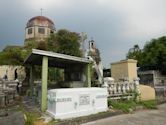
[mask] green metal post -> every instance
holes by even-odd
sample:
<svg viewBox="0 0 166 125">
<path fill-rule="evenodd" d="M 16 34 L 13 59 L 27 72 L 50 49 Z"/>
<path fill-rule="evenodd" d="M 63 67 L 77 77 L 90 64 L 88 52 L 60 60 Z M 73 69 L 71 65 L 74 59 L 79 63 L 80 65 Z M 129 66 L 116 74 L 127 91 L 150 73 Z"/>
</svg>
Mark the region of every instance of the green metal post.
<svg viewBox="0 0 166 125">
<path fill-rule="evenodd" d="M 91 63 L 87 64 L 85 67 L 85 71 L 86 81 L 86 85 L 84 86 L 89 87 L 91 87 Z"/>
<path fill-rule="evenodd" d="M 33 69 L 34 71 L 34 66 L 31 66 L 30 69 L 30 82 L 29 80 L 30 84 L 30 95 L 32 98 L 33 94 L 33 88 L 34 80 L 34 76 Z"/>
<path fill-rule="evenodd" d="M 42 66 L 42 82 L 41 97 L 41 111 L 44 111 L 42 112 L 46 111 L 47 107 L 47 89 L 48 75 L 48 57 L 44 56 L 43 55 Z"/>
</svg>

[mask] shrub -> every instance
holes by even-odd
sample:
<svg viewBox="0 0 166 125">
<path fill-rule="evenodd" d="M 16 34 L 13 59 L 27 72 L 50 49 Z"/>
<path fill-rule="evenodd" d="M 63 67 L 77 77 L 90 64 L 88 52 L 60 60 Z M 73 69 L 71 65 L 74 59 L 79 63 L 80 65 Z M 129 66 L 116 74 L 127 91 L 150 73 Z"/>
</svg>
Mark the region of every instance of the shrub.
<svg viewBox="0 0 166 125">
<path fill-rule="evenodd" d="M 121 110 L 126 113 L 131 112 L 129 111 L 134 110 L 137 105 L 136 102 L 132 101 L 113 101 L 109 100 L 108 103 L 109 107 L 111 104 L 112 107 L 116 109 Z"/>
</svg>

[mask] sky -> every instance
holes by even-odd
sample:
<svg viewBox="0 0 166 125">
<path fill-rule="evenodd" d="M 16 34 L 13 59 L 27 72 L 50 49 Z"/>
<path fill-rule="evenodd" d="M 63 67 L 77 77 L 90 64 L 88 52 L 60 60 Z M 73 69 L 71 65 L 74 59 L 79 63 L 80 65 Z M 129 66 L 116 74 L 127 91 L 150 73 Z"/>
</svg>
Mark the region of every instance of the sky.
<svg viewBox="0 0 166 125">
<path fill-rule="evenodd" d="M 145 43 L 153 38 L 158 38 L 158 37 L 166 35 L 166 0 L 0 0 L 0 51 L 7 45 L 24 45 L 25 27 L 28 20 L 33 17 L 40 15 L 40 9 L 43 8 L 43 15 L 51 19 L 55 24 L 56 29 L 67 29 L 71 31 L 80 33 L 85 31 L 88 35 L 87 43 L 92 37 L 95 41 L 97 47 L 100 51 L 103 64 L 105 68 L 110 68 L 110 63 L 125 59 L 127 53 L 129 49 L 133 47 L 133 45 L 138 44 L 142 48 Z"/>
</svg>

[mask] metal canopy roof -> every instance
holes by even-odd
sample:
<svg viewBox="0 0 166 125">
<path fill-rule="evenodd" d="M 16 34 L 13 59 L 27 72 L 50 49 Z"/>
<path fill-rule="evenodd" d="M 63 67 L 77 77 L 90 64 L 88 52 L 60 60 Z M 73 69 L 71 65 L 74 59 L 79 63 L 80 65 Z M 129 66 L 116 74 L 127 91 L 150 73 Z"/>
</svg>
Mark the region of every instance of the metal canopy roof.
<svg viewBox="0 0 166 125">
<path fill-rule="evenodd" d="M 51 67 L 56 67 L 63 68 L 72 66 L 83 65 L 88 64 L 90 61 L 86 58 L 82 58 L 68 55 L 57 53 L 56 53 L 49 51 L 45 51 L 36 49 L 32 49 L 32 53 L 25 59 L 24 64 L 27 65 L 41 65 L 42 63 L 42 58 L 43 56 L 47 56 L 48 58 L 48 65 Z"/>
</svg>

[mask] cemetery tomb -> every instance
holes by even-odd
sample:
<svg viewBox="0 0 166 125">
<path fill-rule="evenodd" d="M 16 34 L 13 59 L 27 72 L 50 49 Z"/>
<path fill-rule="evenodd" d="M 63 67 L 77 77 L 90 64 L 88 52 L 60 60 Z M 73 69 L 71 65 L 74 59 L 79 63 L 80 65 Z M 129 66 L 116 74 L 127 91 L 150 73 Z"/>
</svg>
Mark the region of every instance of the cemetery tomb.
<svg viewBox="0 0 166 125">
<path fill-rule="evenodd" d="M 86 116 L 92 114 L 98 113 L 100 112 L 107 111 L 108 107 L 107 102 L 107 89 L 105 88 L 96 88 L 92 87 L 94 88 L 76 88 L 58 89 L 53 89 L 48 91 L 48 107 L 47 111 L 50 115 L 56 119 L 64 119 L 82 116 Z"/>
</svg>

